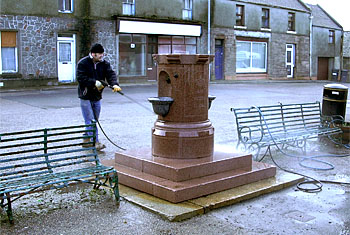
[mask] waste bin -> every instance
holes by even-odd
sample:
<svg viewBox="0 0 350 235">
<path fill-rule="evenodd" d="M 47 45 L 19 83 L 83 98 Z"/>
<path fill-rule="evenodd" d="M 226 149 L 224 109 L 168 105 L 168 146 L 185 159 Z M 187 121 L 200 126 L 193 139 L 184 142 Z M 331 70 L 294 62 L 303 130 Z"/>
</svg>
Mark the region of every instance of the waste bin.
<svg viewBox="0 0 350 235">
<path fill-rule="evenodd" d="M 323 95 L 322 110 L 322 114 L 325 116 L 340 115 L 345 118 L 346 107 L 348 91 L 348 87 L 345 86 L 341 84 L 328 84 L 324 86 Z"/>
<path fill-rule="evenodd" d="M 333 69 L 332 72 L 332 81 L 337 81 L 338 80 L 339 70 L 337 69 Z"/>
</svg>

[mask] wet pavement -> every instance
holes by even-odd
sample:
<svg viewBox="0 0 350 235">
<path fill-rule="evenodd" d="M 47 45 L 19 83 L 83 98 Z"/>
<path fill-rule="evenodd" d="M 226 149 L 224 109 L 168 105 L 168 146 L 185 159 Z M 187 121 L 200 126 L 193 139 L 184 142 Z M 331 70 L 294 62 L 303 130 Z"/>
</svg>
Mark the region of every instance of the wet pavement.
<svg viewBox="0 0 350 235">
<path fill-rule="evenodd" d="M 294 186 L 206 213 L 181 222 L 171 222 L 123 199 L 119 208 L 114 205 L 113 195 L 107 190 L 93 191 L 90 187 L 82 186 L 69 189 L 49 191 L 20 199 L 14 203 L 15 225 L 11 226 L 7 223 L 5 213 L 0 212 L 0 234 L 7 234 L 178 234 L 350 234 L 350 157 L 337 158 L 333 157 L 321 158 L 335 165 L 333 170 L 323 171 L 300 167 L 298 158 L 284 156 L 276 151 L 272 152 L 277 163 L 283 167 L 320 179 L 347 183 L 349 184 L 324 184 L 322 191 L 318 193 L 303 193 Z M 229 108 L 282 103 L 298 103 L 322 101 L 323 86 L 328 83 L 316 82 L 238 82 L 228 83 L 209 84 L 210 95 L 216 96 L 209 111 L 209 117 L 215 129 L 215 144 L 235 146 L 237 139 L 234 116 Z M 0 133 L 23 130 L 81 124 L 82 120 L 76 88 L 71 86 L 11 91 L 0 90 Z M 109 137 L 119 145 L 127 149 L 151 147 L 151 129 L 156 117 L 147 98 L 157 96 L 157 87 L 153 85 L 123 86 L 124 97 L 107 89 L 104 93 L 100 123 Z M 308 141 L 307 151 L 309 156 L 328 153 L 349 154 L 348 150 L 325 139 Z M 114 153 L 119 150 L 108 142 L 100 131 L 100 140 L 107 145 L 106 151 L 99 154 L 102 160 L 114 159 Z M 350 103 L 348 99 L 346 120 L 350 122 Z M 322 167 L 313 162 L 306 162 L 309 167 Z M 290 153 L 300 156 L 300 152 L 290 149 Z M 263 161 L 269 163 L 273 163 L 267 156 Z"/>
</svg>

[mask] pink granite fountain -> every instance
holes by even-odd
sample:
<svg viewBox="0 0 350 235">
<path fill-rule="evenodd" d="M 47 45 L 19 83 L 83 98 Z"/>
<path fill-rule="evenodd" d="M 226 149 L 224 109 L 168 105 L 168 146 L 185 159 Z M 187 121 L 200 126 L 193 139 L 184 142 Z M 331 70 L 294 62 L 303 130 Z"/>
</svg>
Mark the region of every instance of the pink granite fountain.
<svg viewBox="0 0 350 235">
<path fill-rule="evenodd" d="M 154 55 L 154 59 L 158 64 L 158 97 L 148 98 L 158 116 L 152 129 L 152 149 L 137 149 L 115 154 L 114 166 L 118 171 L 119 183 L 169 201 L 175 203 L 203 196 L 275 176 L 276 167 L 252 161 L 252 154 L 244 154 L 216 151 L 214 144 L 214 128 L 208 117 L 208 110 L 212 101 L 215 97 L 208 95 L 209 73 L 209 64 L 214 57 L 210 55 L 168 55 Z"/>
</svg>

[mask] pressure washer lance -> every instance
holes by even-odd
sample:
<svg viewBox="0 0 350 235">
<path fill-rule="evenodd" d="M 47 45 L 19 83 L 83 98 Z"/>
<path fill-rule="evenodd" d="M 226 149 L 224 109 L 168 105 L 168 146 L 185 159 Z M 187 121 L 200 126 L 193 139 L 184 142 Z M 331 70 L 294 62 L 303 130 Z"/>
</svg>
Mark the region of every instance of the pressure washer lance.
<svg viewBox="0 0 350 235">
<path fill-rule="evenodd" d="M 155 113 L 150 109 L 137 101 L 129 96 L 125 95 L 122 91 L 118 91 L 118 93 L 128 99 L 134 103 L 138 105 L 149 112 L 151 112 L 153 114 Z M 108 87 L 112 89 L 113 91 L 113 86 L 109 85 L 107 82 L 99 80 L 102 84 L 104 87 Z"/>
</svg>

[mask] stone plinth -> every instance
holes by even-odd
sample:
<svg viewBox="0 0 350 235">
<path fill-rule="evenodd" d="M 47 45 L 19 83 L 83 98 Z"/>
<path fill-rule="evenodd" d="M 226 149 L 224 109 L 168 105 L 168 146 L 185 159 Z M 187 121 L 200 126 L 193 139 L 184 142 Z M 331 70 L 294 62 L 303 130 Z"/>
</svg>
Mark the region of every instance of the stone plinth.
<svg viewBox="0 0 350 235">
<path fill-rule="evenodd" d="M 236 153 L 231 153 L 215 151 L 212 158 L 190 159 L 171 159 L 154 157 L 151 153 L 151 149 L 139 149 L 129 151 L 125 153 L 116 153 L 114 162 L 104 162 L 104 164 L 114 165 L 118 172 L 119 180 L 120 183 L 163 199 L 176 203 L 214 193 L 275 176 L 276 172 L 276 168 L 266 164 L 257 162 L 252 162 L 252 156 L 249 154 L 244 155 Z"/>
<path fill-rule="evenodd" d="M 152 148 L 131 150 L 123 153 L 116 153 L 114 162 L 104 162 L 104 164 L 114 165 L 118 172 L 120 183 L 125 185 L 175 203 L 206 195 L 272 177 L 276 174 L 276 168 L 272 166 L 262 163 L 253 162 L 251 154 L 241 154 L 218 150 L 214 152 L 214 128 L 208 118 L 209 100 L 216 98 L 208 95 L 209 75 L 208 67 L 214 56 L 204 55 L 153 55 L 158 64 L 158 97 L 151 97 L 152 105 L 168 105 L 156 107 L 158 117 L 152 129 Z"/>
</svg>

